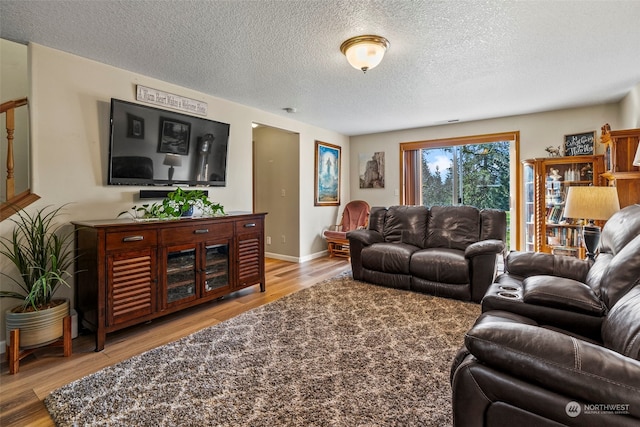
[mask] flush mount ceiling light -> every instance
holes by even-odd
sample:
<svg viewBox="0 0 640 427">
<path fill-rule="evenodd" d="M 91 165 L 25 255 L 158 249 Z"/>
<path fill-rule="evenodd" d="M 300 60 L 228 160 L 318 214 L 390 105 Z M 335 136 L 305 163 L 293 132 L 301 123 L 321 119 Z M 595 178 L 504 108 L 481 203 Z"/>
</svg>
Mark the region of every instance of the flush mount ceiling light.
<svg viewBox="0 0 640 427">
<path fill-rule="evenodd" d="M 379 65 L 386 51 L 390 45 L 389 41 L 383 37 L 375 35 L 364 35 L 351 38 L 343 42 L 340 48 L 341 52 L 345 55 L 349 63 L 355 68 L 365 72 Z"/>
</svg>

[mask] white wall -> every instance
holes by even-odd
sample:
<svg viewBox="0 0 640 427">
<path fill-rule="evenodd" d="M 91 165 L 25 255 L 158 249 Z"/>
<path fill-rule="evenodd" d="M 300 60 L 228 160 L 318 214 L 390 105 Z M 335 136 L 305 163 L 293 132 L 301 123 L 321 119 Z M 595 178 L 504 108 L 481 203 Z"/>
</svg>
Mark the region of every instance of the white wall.
<svg viewBox="0 0 640 427">
<path fill-rule="evenodd" d="M 338 218 L 345 204 L 352 199 L 350 192 L 349 171 L 350 146 L 347 137 L 340 139 L 333 137 L 331 132 L 322 131 L 312 140 L 303 140 L 301 134 L 300 171 L 300 242 L 309 242 L 311 246 L 301 245 L 300 252 L 300 262 L 323 256 L 327 253 L 327 245 L 321 233 L 329 226 L 339 222 Z M 315 144 L 316 140 L 336 145 L 341 146 L 341 165 L 340 206 L 314 206 L 314 178 Z"/>
<path fill-rule="evenodd" d="M 621 118 L 620 129 L 631 129 L 640 128 L 640 82 L 622 99 L 621 104 Z M 613 131 L 617 129 L 612 127 Z"/>
<path fill-rule="evenodd" d="M 610 124 L 612 129 L 619 129 L 621 125 L 619 115 L 620 106 L 616 103 L 589 107 L 555 111 L 431 127 L 412 129 L 351 137 L 350 149 L 352 154 L 350 164 L 351 198 L 366 200 L 372 206 L 387 206 L 399 204 L 401 188 L 399 172 L 400 152 L 399 143 L 516 131 L 520 131 L 520 160 L 537 157 L 548 157 L 543 148 L 551 145 L 556 146 L 562 145 L 564 135 L 596 130 L 596 140 L 599 140 L 601 126 L 606 123 Z M 386 160 L 385 189 L 360 189 L 358 177 L 358 153 L 369 153 L 375 151 L 384 151 Z M 596 143 L 596 154 L 603 154 L 602 144 Z"/>
<path fill-rule="evenodd" d="M 546 112 L 541 113 L 431 127 L 411 129 L 351 137 L 350 149 L 353 154 L 350 161 L 351 198 L 367 200 L 372 206 L 386 206 L 399 203 L 399 196 L 394 193 L 400 189 L 399 167 L 400 143 L 408 142 L 515 131 L 520 131 L 520 160 L 536 157 L 547 157 L 544 147 L 561 145 L 565 134 L 578 133 L 594 130 L 598 131 L 595 139 L 599 140 L 600 128 L 604 123 L 609 123 L 612 129 L 620 129 L 619 104 L 607 104 L 592 107 Z M 358 153 L 365 153 L 383 150 L 386 154 L 385 189 L 360 189 L 358 178 Z M 603 153 L 601 144 L 596 142 L 596 154 Z"/>
<path fill-rule="evenodd" d="M 203 94 L 186 88 L 32 43 L 29 48 L 31 92 L 30 99 L 32 138 L 33 191 L 42 198 L 31 208 L 72 203 L 67 209 L 66 221 L 90 219 L 116 218 L 117 214 L 136 204 L 140 187 L 106 185 L 109 137 L 109 104 L 112 97 L 135 102 L 135 88 L 138 84 L 206 102 L 208 103 L 209 118 L 230 124 L 227 187 L 209 189 L 210 199 L 222 203 L 227 211 L 252 211 L 252 121 L 298 133 L 300 137 L 300 194 L 299 217 L 304 218 L 299 241 L 301 257 L 309 257 L 326 250 L 321 234 L 323 226 L 334 223 L 339 207 L 315 207 L 313 203 L 313 181 L 314 143 L 316 139 L 343 146 L 343 156 L 348 159 L 348 137 L 337 133 L 305 124 L 292 119 Z M 348 200 L 348 183 L 347 164 L 343 163 L 343 196 Z M 0 234 L 7 237 L 13 228 L 10 221 L 1 221 Z M 0 306 L 2 311 L 17 304 L 16 300 L 1 299 Z M 0 316 L 0 340 L 4 337 L 4 316 Z M 72 298 L 72 291 L 66 290 L 60 295 Z"/>
</svg>

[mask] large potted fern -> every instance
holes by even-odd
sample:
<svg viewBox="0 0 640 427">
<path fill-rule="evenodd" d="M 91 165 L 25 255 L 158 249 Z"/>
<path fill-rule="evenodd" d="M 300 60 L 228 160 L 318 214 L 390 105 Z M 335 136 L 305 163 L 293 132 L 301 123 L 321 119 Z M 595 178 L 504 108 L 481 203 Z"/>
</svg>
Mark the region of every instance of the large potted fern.
<svg viewBox="0 0 640 427">
<path fill-rule="evenodd" d="M 63 207 L 55 208 L 45 207 L 30 214 L 24 210 L 17 211 L 15 217 L 10 220 L 16 225 L 9 237 L 0 236 L 0 252 L 15 267 L 13 272 L 7 271 L 0 272 L 7 280 L 3 280 L 0 297 L 20 299 L 22 303 L 5 312 L 7 336 L 12 329 L 20 329 L 20 348 L 34 348 L 51 343 L 63 335 L 63 318 L 69 314 L 69 300 L 55 297 L 56 291 L 62 286 L 69 286 L 67 279 L 72 276 L 69 270 L 74 260 L 72 248 L 73 238 L 73 230 L 64 233 L 63 227 L 55 222 Z"/>
</svg>

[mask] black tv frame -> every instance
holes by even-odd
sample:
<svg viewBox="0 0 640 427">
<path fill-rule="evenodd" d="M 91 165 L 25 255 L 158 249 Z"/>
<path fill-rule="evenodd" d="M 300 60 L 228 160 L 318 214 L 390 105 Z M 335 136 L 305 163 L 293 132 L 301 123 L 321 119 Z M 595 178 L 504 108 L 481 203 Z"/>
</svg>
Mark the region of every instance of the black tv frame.
<svg viewBox="0 0 640 427">
<path fill-rule="evenodd" d="M 209 119 L 112 98 L 110 112 L 110 131 L 107 184 L 112 185 L 153 186 L 222 187 L 226 186 L 228 143 L 230 132 L 230 124 Z"/>
</svg>

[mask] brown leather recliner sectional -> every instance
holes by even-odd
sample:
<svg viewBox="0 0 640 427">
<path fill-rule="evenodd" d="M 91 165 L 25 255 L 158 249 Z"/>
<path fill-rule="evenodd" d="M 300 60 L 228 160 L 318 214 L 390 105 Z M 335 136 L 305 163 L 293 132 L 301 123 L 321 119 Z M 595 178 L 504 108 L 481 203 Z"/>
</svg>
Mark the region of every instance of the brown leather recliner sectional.
<svg viewBox="0 0 640 427">
<path fill-rule="evenodd" d="M 640 205 L 631 205 L 614 214 L 603 227 L 598 254 L 595 262 L 564 256 L 556 256 L 546 253 L 511 251 L 505 261 L 505 271 L 488 290 L 482 301 L 482 311 L 503 310 L 523 315 L 540 323 L 562 328 L 586 336 L 598 337 L 603 319 L 616 302 L 640 281 Z"/>
<path fill-rule="evenodd" d="M 517 425 L 522 426 L 549 426 L 554 425 L 597 426 L 610 425 L 623 426 L 640 425 L 640 205 L 632 205 L 621 210 L 610 219 L 603 229 L 599 254 L 593 263 L 566 257 L 543 254 L 512 252 L 507 258 L 504 273 L 488 291 L 482 302 L 483 313 L 465 337 L 465 344 L 452 364 L 452 382 L 454 423 L 456 427 Z"/>
<path fill-rule="evenodd" d="M 346 236 L 349 240 L 352 270 L 354 279 L 391 287 L 427 293 L 439 296 L 479 302 L 496 276 L 498 258 L 503 256 L 506 236 L 506 215 L 504 211 L 493 209 L 480 209 L 470 206 L 435 206 L 429 209 L 423 206 L 394 206 L 387 208 L 372 208 L 368 229 L 350 231 Z"/>
</svg>

